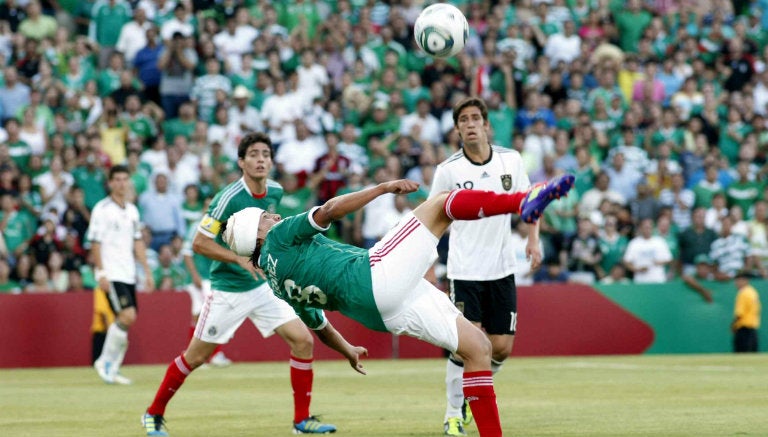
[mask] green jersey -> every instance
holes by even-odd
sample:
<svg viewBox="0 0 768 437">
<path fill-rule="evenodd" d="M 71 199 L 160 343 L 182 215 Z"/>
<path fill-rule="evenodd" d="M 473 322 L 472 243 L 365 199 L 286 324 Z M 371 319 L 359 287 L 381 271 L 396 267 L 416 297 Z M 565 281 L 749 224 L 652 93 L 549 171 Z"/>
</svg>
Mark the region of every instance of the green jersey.
<svg viewBox="0 0 768 437">
<path fill-rule="evenodd" d="M 270 230 L 262 247 L 259 262 L 266 274 L 271 288 L 277 296 L 291 305 L 304 323 L 312 329 L 322 328 L 326 322 L 323 310 L 335 310 L 373 330 L 387 331 L 374 299 L 369 255 L 367 250 L 331 240 L 320 233 L 325 231 L 314 223 L 310 215 L 316 208 L 307 212 L 283 219 Z"/>
<path fill-rule="evenodd" d="M 276 181 L 267 180 L 267 191 L 264 197 L 255 198 L 246 185 L 244 179 L 241 178 L 227 186 L 215 196 L 201 222 L 198 228 L 200 232 L 216 241 L 220 246 L 227 247 L 221 236 L 221 228 L 231 215 L 247 207 L 258 207 L 273 213 L 283 194 L 283 188 Z M 214 260 L 211 264 L 210 273 L 212 289 L 227 292 L 243 292 L 251 290 L 261 285 L 265 281 L 255 279 L 252 274 L 236 264 L 222 262 Z"/>
</svg>

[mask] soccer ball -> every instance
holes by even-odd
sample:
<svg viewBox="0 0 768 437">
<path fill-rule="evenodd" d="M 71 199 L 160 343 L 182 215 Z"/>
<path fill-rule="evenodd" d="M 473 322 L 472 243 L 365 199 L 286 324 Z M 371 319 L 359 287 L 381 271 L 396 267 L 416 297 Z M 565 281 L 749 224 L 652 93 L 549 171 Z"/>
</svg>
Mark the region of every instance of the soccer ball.
<svg viewBox="0 0 768 437">
<path fill-rule="evenodd" d="M 417 45 L 430 56 L 437 58 L 446 58 L 456 55 L 464 48 L 468 35 L 468 22 L 462 12 L 454 6 L 446 3 L 438 3 L 425 8 L 418 17 L 414 25 L 414 35 Z"/>
</svg>

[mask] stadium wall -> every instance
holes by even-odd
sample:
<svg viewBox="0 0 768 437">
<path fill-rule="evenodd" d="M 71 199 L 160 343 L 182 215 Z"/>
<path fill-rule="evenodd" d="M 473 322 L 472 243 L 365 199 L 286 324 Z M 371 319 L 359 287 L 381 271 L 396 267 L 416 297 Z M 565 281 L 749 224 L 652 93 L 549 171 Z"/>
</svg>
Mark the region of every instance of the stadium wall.
<svg viewBox="0 0 768 437">
<path fill-rule="evenodd" d="M 730 325 L 736 291 L 732 283 L 704 283 L 713 291 L 714 303 L 707 303 L 680 281 L 665 284 L 641 285 L 588 286 L 563 284 L 520 287 L 518 331 L 513 356 L 634 354 L 649 353 L 722 353 L 731 351 Z M 92 296 L 89 292 L 59 294 L 0 295 L 0 368 L 67 366 L 90 365 Z M 190 302 L 186 293 L 156 292 L 151 294 L 139 294 L 139 318 L 130 335 L 131 344 L 126 359 L 127 364 L 166 364 L 186 346 L 190 323 Z M 407 337 L 399 337 L 371 331 L 335 313 L 329 313 L 330 320 L 353 343 L 368 347 L 372 359 L 441 357 L 443 350 Z M 264 340 L 248 321 L 226 348 L 227 355 L 237 361 L 276 361 L 288 359 L 288 348 L 276 335 Z M 754 281 L 764 307 L 768 309 L 768 281 Z M 317 359 L 338 359 L 338 354 L 318 342 Z M 768 340 L 768 323 L 760 329 L 761 351 L 765 351 Z"/>
</svg>

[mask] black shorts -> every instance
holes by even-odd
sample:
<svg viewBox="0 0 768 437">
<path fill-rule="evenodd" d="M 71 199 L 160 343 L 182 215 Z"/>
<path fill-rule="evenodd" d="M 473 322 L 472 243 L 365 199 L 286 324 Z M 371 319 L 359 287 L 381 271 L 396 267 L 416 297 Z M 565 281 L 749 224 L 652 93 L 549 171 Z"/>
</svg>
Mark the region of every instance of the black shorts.
<svg viewBox="0 0 768 437">
<path fill-rule="evenodd" d="M 131 307 L 137 308 L 136 295 L 136 285 L 119 282 L 110 282 L 110 290 L 107 290 L 107 297 L 111 308 L 114 313 L 117 314 L 121 311 Z"/>
<path fill-rule="evenodd" d="M 749 328 L 739 328 L 734 335 L 734 352 L 758 352 L 758 340 L 757 329 Z"/>
<path fill-rule="evenodd" d="M 516 288 L 513 274 L 500 279 L 488 281 L 451 280 L 451 298 L 455 305 L 470 322 L 479 322 L 488 334 L 499 335 L 514 335 L 516 331 L 517 317 L 517 309 Z"/>
</svg>

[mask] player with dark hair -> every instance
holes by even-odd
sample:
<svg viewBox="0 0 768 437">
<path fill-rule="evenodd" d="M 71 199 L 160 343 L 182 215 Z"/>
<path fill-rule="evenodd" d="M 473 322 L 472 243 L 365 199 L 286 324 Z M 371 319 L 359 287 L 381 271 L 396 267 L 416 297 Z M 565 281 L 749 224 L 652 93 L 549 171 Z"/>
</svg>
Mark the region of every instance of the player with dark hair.
<svg viewBox="0 0 768 437">
<path fill-rule="evenodd" d="M 128 347 L 128 331 L 137 318 L 136 286 L 137 278 L 136 261 L 138 260 L 147 275 L 147 287 L 149 292 L 155 287 L 146 256 L 146 249 L 141 236 L 139 211 L 135 205 L 127 201 L 127 196 L 130 185 L 130 171 L 126 166 L 116 165 L 109 170 L 108 180 L 110 195 L 95 204 L 91 216 L 87 234 L 87 238 L 91 245 L 91 255 L 98 287 L 96 293 L 106 292 L 110 308 L 116 316 L 108 328 L 100 356 L 96 360 L 93 365 L 101 379 L 108 384 L 131 384 L 130 380 L 119 373 Z"/>
<path fill-rule="evenodd" d="M 459 221 L 452 224 L 449 236 L 447 271 L 451 299 L 468 320 L 485 331 L 492 344 L 491 369 L 495 375 L 512 350 L 517 321 L 517 300 L 514 274 L 518 268 L 512 237 L 512 214 L 503 214 L 477 221 Z M 531 185 L 520 153 L 515 150 L 491 145 L 489 141 L 489 129 L 488 110 L 484 101 L 477 97 L 468 97 L 458 102 L 453 111 L 454 125 L 462 141 L 463 147 L 437 166 L 431 187 L 430 197 L 439 196 L 442 192 L 457 188 L 466 188 L 492 191 L 496 193 L 509 193 L 528 189 Z M 464 427 L 472 421 L 471 411 L 467 410 L 462 388 L 463 363 L 460 358 L 452 354 L 446 362 L 446 388 L 447 404 L 444 419 L 444 435 L 466 435 Z M 539 239 L 539 225 L 531 226 L 525 251 L 531 262 L 532 271 L 539 267 L 542 257 Z"/>
<path fill-rule="evenodd" d="M 192 244 L 194 252 L 212 259 L 210 274 L 211 292 L 206 298 L 192 338 L 186 350 L 171 362 L 153 402 L 142 417 L 142 423 L 148 435 L 166 436 L 164 417 L 166 406 L 190 373 L 208 360 L 220 344 L 228 343 L 245 319 L 250 319 L 265 338 L 276 333 L 287 342 L 291 349 L 290 376 L 294 400 L 293 432 L 297 434 L 335 432 L 336 426 L 322 423 L 309 413 L 313 380 L 313 337 L 290 306 L 275 296 L 264 279 L 256 275 L 256 269 L 246 256 L 240 256 L 231 250 L 222 238 L 222 225 L 237 211 L 252 206 L 273 212 L 284 191 L 279 184 L 267 178 L 272 167 L 273 152 L 270 138 L 264 133 L 250 133 L 243 138 L 238 147 L 238 164 L 244 176 L 230 184 L 215 196 L 200 224 Z"/>
<path fill-rule="evenodd" d="M 491 344 L 482 330 L 464 318 L 443 292 L 422 277 L 435 259 L 438 239 L 454 220 L 475 220 L 500 214 L 519 213 L 526 222 L 535 222 L 552 200 L 565 194 L 573 185 L 574 176 L 566 175 L 545 184 L 537 184 L 529 190 L 502 194 L 485 191 L 460 189 L 442 193 L 426 201 L 406 216 L 369 250 L 333 241 L 320 234 L 334 221 L 361 208 L 381 195 L 408 193 L 418 190 L 418 183 L 406 180 L 390 181 L 356 192 L 332 198 L 322 206 L 286 219 L 258 208 L 248 208 L 235 214 L 229 219 L 224 232 L 224 239 L 237 254 L 251 256 L 251 261 L 265 272 L 273 292 L 291 305 L 304 323 L 312 329 L 325 344 L 345 356 L 356 371 L 366 374 L 359 359 L 368 352 L 363 348 L 349 344 L 327 319 L 323 310 L 336 310 L 374 330 L 408 335 L 444 348 L 461 357 L 464 363 L 463 390 L 473 412 L 481 436 L 498 436 L 502 434 L 491 370 Z"/>
</svg>

